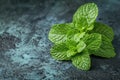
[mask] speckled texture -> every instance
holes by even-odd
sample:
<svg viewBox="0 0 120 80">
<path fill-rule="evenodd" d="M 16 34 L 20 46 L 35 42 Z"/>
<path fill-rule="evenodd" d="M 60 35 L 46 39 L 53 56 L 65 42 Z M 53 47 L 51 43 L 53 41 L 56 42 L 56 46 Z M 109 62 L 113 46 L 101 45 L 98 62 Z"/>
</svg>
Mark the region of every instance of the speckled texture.
<svg viewBox="0 0 120 80">
<path fill-rule="evenodd" d="M 0 80 L 120 80 L 120 13 L 119 15 L 120 7 L 120 0 L 0 0 Z M 91 57 L 92 59 L 92 67 L 90 71 L 82 71 L 75 68 L 71 63 L 72 62 L 58 61 L 54 60 L 50 55 L 49 50 L 52 44 L 48 39 L 48 33 L 52 25 L 58 23 L 62 23 L 71 22 L 72 20 L 72 16 L 78 7 L 82 4 L 86 3 L 88 2 L 94 2 L 98 5 L 99 9 L 99 15 L 97 19 L 97 21 L 99 21 L 109 25 L 113 28 L 115 35 L 113 43 L 115 50 L 117 54 L 115 58 L 109 59 L 105 59 L 93 56 Z"/>
</svg>

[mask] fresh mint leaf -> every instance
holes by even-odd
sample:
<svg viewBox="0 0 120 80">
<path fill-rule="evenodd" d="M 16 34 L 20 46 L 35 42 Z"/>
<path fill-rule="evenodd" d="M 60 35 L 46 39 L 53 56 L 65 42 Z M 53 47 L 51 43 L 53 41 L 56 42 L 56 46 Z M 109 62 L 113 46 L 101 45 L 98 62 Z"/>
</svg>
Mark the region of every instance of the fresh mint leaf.
<svg viewBox="0 0 120 80">
<path fill-rule="evenodd" d="M 66 43 L 60 43 L 62 44 L 58 44 L 54 45 L 51 49 L 51 52 L 50 52 L 53 58 L 59 60 L 67 60 L 71 59 L 67 57 L 67 51 L 69 50 L 65 44 Z"/>
<path fill-rule="evenodd" d="M 114 49 L 110 40 L 108 39 L 110 38 L 105 37 L 107 36 L 102 35 L 102 41 L 101 45 L 99 49 L 94 51 L 91 51 L 91 54 L 93 54 L 97 56 L 108 58 L 114 57 L 116 55 L 114 51 Z"/>
<path fill-rule="evenodd" d="M 75 55 L 76 54 L 78 53 L 73 50 L 68 50 L 67 53 L 67 57 L 71 57 Z"/>
<path fill-rule="evenodd" d="M 80 6 L 80 9 L 79 7 L 73 17 L 73 22 L 76 27 L 81 31 L 86 30 L 84 29 L 91 30 L 92 30 L 94 26 L 93 25 L 94 22 L 98 14 L 98 8 L 96 4 L 92 3 L 87 3 L 87 4 Z"/>
<path fill-rule="evenodd" d="M 95 26 L 93 30 L 92 31 L 92 32 L 99 33 L 106 36 L 106 37 L 110 39 L 110 41 L 112 41 L 114 36 L 114 34 L 112 28 L 106 25 L 99 22 L 95 22 Z"/>
<path fill-rule="evenodd" d="M 81 32 L 83 33 L 78 33 L 73 36 L 75 37 L 73 37 L 76 42 L 79 42 L 82 37 L 83 39 L 83 37 L 85 34 L 85 32 Z"/>
<path fill-rule="evenodd" d="M 90 57 L 88 51 L 83 51 L 82 53 L 77 55 L 72 58 L 72 64 L 79 69 L 84 70 L 89 70 L 91 65 L 91 62 Z"/>
<path fill-rule="evenodd" d="M 101 34 L 96 33 L 92 33 L 90 34 L 86 34 L 84 38 L 83 39 L 84 43 L 85 42 L 87 46 L 86 48 L 90 50 L 96 50 L 100 47 L 102 39 L 101 36 Z"/>
<path fill-rule="evenodd" d="M 71 23 L 66 23 L 64 24 L 59 24 L 53 25 L 50 31 L 48 36 L 50 41 L 52 41 L 54 43 L 59 43 L 63 42 L 67 39 L 67 35 L 70 29 L 71 30 L 73 26 L 73 24 Z"/>
</svg>

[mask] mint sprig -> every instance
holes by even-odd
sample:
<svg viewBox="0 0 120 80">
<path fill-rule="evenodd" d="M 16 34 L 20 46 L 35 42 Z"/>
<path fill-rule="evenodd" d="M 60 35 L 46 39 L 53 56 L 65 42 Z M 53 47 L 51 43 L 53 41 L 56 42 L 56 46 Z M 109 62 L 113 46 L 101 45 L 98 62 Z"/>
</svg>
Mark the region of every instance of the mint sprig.
<svg viewBox="0 0 120 80">
<path fill-rule="evenodd" d="M 51 54 L 54 59 L 61 60 L 71 60 L 74 66 L 75 66 L 80 69 L 85 70 L 89 70 L 91 66 L 91 61 L 90 56 L 91 54 L 102 57 L 109 58 L 114 57 L 115 55 L 114 49 L 111 42 L 113 40 L 113 36 L 114 34 L 112 28 L 106 25 L 95 21 L 97 17 L 98 13 L 98 8 L 96 4 L 94 3 L 88 3 L 86 4 L 81 6 L 76 12 L 73 17 L 73 21 L 70 23 L 57 24 L 53 25 L 50 31 L 48 37 L 49 35 L 49 40 L 53 42 L 54 44 L 50 51 Z"/>
</svg>

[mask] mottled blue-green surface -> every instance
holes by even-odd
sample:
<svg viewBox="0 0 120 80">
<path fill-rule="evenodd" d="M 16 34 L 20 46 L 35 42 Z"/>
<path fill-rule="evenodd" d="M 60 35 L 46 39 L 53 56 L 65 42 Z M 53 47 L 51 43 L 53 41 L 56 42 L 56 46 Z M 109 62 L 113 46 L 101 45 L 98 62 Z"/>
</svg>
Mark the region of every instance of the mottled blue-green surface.
<svg viewBox="0 0 120 80">
<path fill-rule="evenodd" d="M 120 80 L 120 11 L 120 0 L 0 0 L 0 80 Z M 71 22 L 72 20 L 72 16 L 80 5 L 87 3 L 88 2 L 94 2 L 98 5 L 99 9 L 99 17 L 98 15 L 97 21 L 107 24 L 113 28 L 115 35 L 113 43 L 116 53 L 117 54 L 115 58 L 111 59 L 105 59 L 93 56 L 92 59 L 92 67 L 90 71 L 83 71 L 79 70 L 72 65 L 71 62 L 59 61 L 54 60 L 50 55 L 50 54 L 49 50 L 52 44 L 48 39 L 48 33 L 52 25 L 58 23 L 62 23 Z"/>
</svg>

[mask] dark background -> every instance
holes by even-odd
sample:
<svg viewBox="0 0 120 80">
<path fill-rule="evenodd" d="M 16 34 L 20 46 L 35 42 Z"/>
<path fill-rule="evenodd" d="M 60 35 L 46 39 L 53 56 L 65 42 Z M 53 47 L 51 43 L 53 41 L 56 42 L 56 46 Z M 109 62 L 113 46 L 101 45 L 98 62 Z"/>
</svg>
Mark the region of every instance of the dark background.
<svg viewBox="0 0 120 80">
<path fill-rule="evenodd" d="M 120 0 L 0 0 L 0 80 L 120 80 L 120 11 Z M 70 22 L 72 21 L 72 17 L 75 12 L 80 5 L 87 3 L 88 2 L 93 2 L 97 4 L 99 8 L 99 15 L 97 19 L 97 21 L 107 24 L 113 28 L 115 34 L 113 42 L 117 56 L 111 59 L 106 59 L 92 56 L 92 66 L 90 71 L 85 71 L 79 70 L 72 65 L 70 61 L 69 62 L 61 61 L 54 60 L 50 55 L 49 50 L 52 44 L 51 43 L 48 39 L 48 33 L 52 25 L 58 23 L 63 23 Z"/>
</svg>

